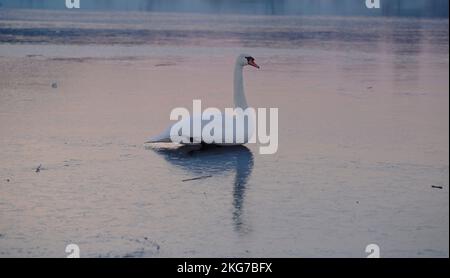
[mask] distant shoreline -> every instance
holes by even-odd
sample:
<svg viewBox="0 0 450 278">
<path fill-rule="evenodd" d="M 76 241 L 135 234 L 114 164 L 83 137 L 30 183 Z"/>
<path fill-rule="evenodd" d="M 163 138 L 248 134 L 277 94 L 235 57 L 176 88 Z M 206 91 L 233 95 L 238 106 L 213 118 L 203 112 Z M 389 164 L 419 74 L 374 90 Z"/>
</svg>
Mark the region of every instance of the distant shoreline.
<svg viewBox="0 0 450 278">
<path fill-rule="evenodd" d="M 449 4 L 447 0 L 410 0 L 382 1 L 380 9 L 368 9 L 365 5 L 365 0 L 341 0 L 337 1 L 325 0 L 315 0 L 313 5 L 310 1 L 305 0 L 291 1 L 281 0 L 277 1 L 267 0 L 240 0 L 229 2 L 225 1 L 203 0 L 175 0 L 171 1 L 153 0 L 130 0 L 126 1 L 114 0 L 104 2 L 82 1 L 80 10 L 87 11 L 137 11 L 160 12 L 202 13 L 207 14 L 234 14 L 257 15 L 330 15 L 353 16 L 367 16 L 432 17 L 448 18 Z M 66 9 L 64 0 L 57 1 L 51 0 L 46 0 L 36 1 L 30 0 L 26 1 L 0 0 L 0 8 L 27 9 L 45 9 L 62 10 Z"/>
</svg>

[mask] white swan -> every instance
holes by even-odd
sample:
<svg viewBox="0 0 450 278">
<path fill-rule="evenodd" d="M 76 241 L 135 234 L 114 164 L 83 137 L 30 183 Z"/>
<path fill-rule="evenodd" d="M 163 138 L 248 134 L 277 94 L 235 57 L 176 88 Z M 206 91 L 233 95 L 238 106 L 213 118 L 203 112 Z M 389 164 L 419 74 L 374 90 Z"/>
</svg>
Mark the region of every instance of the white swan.
<svg viewBox="0 0 450 278">
<path fill-rule="evenodd" d="M 244 110 L 248 108 L 248 106 L 244 91 L 243 76 L 243 68 L 248 65 L 250 65 L 256 68 L 261 68 L 255 63 L 255 59 L 250 55 L 242 54 L 237 57 L 234 70 L 234 91 L 233 95 L 235 108 L 241 108 Z M 217 117 L 222 117 L 222 139 L 220 143 L 214 142 L 211 144 L 222 145 L 239 145 L 243 143 L 247 143 L 254 133 L 254 128 L 253 124 L 254 120 L 251 116 L 247 117 L 245 123 L 249 126 L 244 129 L 244 133 L 243 135 L 244 141 L 236 143 L 239 135 L 237 133 L 235 123 L 233 126 L 234 129 L 232 133 L 225 127 L 225 122 L 229 120 L 237 122 L 239 119 L 234 115 L 230 115 L 223 113 L 221 115 L 217 115 Z M 160 134 L 149 139 L 146 143 L 165 143 L 172 142 L 170 134 L 173 125 L 170 126 Z M 210 121 L 198 119 L 194 116 L 183 120 L 184 121 L 189 121 L 189 126 L 192 128 L 194 120 L 200 120 L 202 129 Z M 200 141 L 199 139 L 195 140 L 190 134 L 179 134 L 179 135 L 190 139 L 190 142 L 196 141 Z M 225 142 L 234 142 L 232 143 L 223 143 Z M 229 137 L 230 133 L 233 137 Z"/>
</svg>

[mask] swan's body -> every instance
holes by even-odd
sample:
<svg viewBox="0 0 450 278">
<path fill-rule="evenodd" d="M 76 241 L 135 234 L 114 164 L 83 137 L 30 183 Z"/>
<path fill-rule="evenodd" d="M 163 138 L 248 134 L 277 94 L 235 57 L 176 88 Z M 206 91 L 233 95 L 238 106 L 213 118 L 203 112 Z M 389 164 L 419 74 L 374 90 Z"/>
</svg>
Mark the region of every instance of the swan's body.
<svg viewBox="0 0 450 278">
<path fill-rule="evenodd" d="M 224 113 L 213 114 L 214 119 L 222 118 L 222 140 L 219 142 L 214 142 L 211 144 L 222 145 L 239 145 L 247 143 L 253 135 L 255 127 L 253 126 L 254 121 L 252 113 L 248 115 L 244 119 L 240 119 L 245 115 L 236 115 Z M 236 60 L 234 71 L 234 81 L 233 92 L 234 108 L 240 108 L 244 110 L 248 108 L 247 100 L 245 96 L 243 80 L 243 66 L 250 65 L 259 68 L 250 55 L 240 54 Z M 172 142 L 170 134 L 173 125 L 171 125 L 160 134 L 151 138 L 147 143 L 151 143 Z M 194 122 L 201 122 L 201 130 L 212 120 L 203 120 L 200 115 L 183 119 L 179 124 L 181 125 L 186 124 L 192 128 Z M 233 123 L 240 121 L 245 122 L 246 126 L 244 129 L 244 134 L 237 134 L 236 123 L 231 126 L 232 130 L 224 124 L 226 121 Z M 182 137 L 186 137 L 190 142 L 200 142 L 202 138 L 193 138 L 188 134 L 178 134 Z M 239 137 L 245 140 L 237 140 Z M 231 143 L 223 143 L 225 142 L 233 142 Z"/>
</svg>

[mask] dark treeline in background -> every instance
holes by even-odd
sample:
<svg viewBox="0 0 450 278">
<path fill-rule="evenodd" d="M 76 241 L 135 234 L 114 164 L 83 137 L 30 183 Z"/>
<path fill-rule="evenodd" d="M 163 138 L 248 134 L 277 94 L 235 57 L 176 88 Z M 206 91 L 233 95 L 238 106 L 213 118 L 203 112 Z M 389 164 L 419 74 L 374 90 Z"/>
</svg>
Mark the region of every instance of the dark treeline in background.
<svg viewBox="0 0 450 278">
<path fill-rule="evenodd" d="M 208 13 L 216 14 L 221 13 L 261 14 L 268 15 L 354 15 L 395 16 L 438 17 L 444 17 L 448 18 L 449 10 L 449 0 L 381 0 L 381 9 L 366 9 L 365 0 L 81 0 L 81 9 L 86 10 L 103 10 L 136 11 L 175 12 L 185 12 Z M 65 9 L 65 0 L 0 0 L 0 8 L 51 9 Z"/>
</svg>

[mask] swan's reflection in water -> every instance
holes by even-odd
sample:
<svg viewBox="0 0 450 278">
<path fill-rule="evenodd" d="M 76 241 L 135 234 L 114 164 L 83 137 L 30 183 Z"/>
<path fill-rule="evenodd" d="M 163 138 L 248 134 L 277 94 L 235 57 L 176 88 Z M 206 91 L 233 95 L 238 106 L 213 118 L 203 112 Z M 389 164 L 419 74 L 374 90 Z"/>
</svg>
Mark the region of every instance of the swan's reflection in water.
<svg viewBox="0 0 450 278">
<path fill-rule="evenodd" d="M 245 194 L 247 184 L 253 168 L 253 154 L 246 146 L 231 146 L 227 147 L 213 146 L 187 145 L 176 148 L 151 148 L 157 153 L 161 155 L 170 163 L 188 172 L 194 176 L 207 176 L 222 175 L 227 172 L 235 171 L 235 176 L 233 186 L 233 221 L 235 230 L 241 234 L 245 234 L 248 230 L 242 219 Z"/>
</svg>

